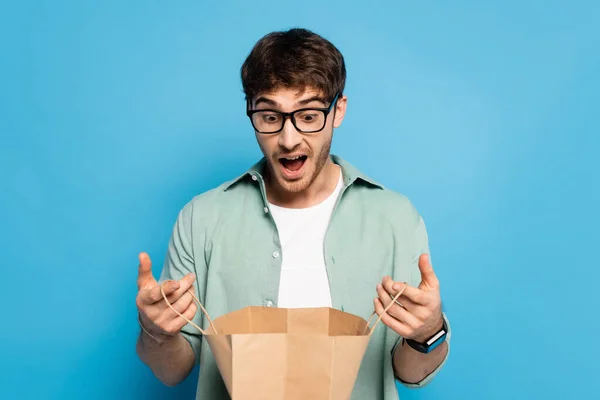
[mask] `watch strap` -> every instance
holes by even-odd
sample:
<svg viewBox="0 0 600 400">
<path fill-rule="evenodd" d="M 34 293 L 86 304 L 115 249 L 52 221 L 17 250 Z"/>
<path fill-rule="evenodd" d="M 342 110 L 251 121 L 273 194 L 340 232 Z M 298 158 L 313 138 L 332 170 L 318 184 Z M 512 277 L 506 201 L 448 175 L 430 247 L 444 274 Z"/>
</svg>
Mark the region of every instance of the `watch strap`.
<svg viewBox="0 0 600 400">
<path fill-rule="evenodd" d="M 444 341 L 447 335 L 447 325 L 444 319 L 442 328 L 423 343 L 421 343 L 411 339 L 404 339 L 405 342 L 412 348 L 422 353 L 429 353 L 438 346 Z"/>
</svg>

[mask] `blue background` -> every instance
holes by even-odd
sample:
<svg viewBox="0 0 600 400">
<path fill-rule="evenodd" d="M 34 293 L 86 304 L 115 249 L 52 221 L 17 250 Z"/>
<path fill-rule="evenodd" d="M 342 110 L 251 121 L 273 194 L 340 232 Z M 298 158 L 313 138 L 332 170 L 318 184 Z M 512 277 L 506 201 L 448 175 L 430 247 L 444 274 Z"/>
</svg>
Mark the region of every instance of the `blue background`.
<svg viewBox="0 0 600 400">
<path fill-rule="evenodd" d="M 454 329 L 452 355 L 445 368 L 428 387 L 414 392 L 400 387 L 401 399 L 566 399 L 598 393 L 598 232 L 599 212 L 598 161 L 600 101 L 600 5 L 596 1 L 386 2 L 265 2 L 136 1 L 22 1 L 0 7 L 0 228 L 3 318 L 0 334 L 1 397 L 61 399 L 89 398 L 136 399 L 193 398 L 197 370 L 178 388 L 163 387 L 135 356 L 137 330 L 135 300 L 138 251 L 150 252 L 158 275 L 175 215 L 190 197 L 240 173 L 261 156 L 245 112 L 238 69 L 254 42 L 268 31 L 300 26 L 316 30 L 334 42 L 347 58 L 349 113 L 335 136 L 333 150 L 384 184 L 409 196 L 427 220 L 436 271 L 442 283 L 443 300 Z"/>
</svg>

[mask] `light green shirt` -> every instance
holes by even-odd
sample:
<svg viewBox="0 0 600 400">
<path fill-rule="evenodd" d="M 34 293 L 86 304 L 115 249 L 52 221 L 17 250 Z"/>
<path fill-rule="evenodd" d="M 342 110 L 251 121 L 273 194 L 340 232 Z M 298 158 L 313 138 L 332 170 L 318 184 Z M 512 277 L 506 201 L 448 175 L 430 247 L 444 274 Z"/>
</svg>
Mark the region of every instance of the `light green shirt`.
<svg viewBox="0 0 600 400">
<path fill-rule="evenodd" d="M 197 276 L 195 290 L 212 319 L 247 306 L 276 306 L 282 258 L 282 250 L 276 226 L 269 209 L 262 172 L 265 163 L 263 158 L 241 176 L 195 197 L 183 207 L 176 220 L 160 280 L 179 279 L 191 271 Z M 422 253 L 429 253 L 427 234 L 423 220 L 410 201 L 404 196 L 386 188 L 366 176 L 340 157 L 332 155 L 332 160 L 341 167 L 344 184 L 333 212 L 324 242 L 324 257 L 329 280 L 333 307 L 368 319 L 373 311 L 373 299 L 377 296 L 376 286 L 387 274 L 397 281 L 407 282 L 417 287 L 421 279 L 417 261 Z M 357 378 L 352 398 L 358 400 L 387 400 L 398 399 L 392 362 L 392 352 L 400 338 L 394 331 L 380 323 L 371 338 Z M 182 329 L 182 334 L 191 344 L 200 367 L 196 399 L 207 400 L 229 399 L 227 392 L 210 349 L 197 330 L 189 324 Z M 427 384 L 446 362 L 447 355 L 442 364 L 424 380 L 416 385 L 403 383 L 409 387 L 421 387 Z M 208 328 L 207 322 L 198 311 L 193 320 L 199 327 Z"/>
</svg>

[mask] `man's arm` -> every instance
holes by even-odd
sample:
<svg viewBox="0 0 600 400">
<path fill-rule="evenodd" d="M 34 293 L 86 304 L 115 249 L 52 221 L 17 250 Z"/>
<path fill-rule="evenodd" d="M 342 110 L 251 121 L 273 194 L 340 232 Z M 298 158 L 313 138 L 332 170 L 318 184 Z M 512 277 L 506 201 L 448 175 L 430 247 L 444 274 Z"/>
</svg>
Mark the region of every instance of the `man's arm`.
<svg viewBox="0 0 600 400">
<path fill-rule="evenodd" d="M 401 382 L 410 386 L 424 386 L 426 378 L 439 369 L 447 357 L 449 349 L 448 341 L 450 337 L 450 332 L 446 334 L 446 339 L 430 352 L 426 354 L 418 351 L 409 346 L 402 338 L 411 339 L 422 344 L 442 329 L 445 317 L 441 310 L 441 300 L 439 294 L 439 284 L 427 257 L 424 253 L 420 258 L 419 265 L 422 277 L 421 283 L 416 287 L 403 283 L 394 282 L 390 277 L 385 277 L 377 289 L 379 297 L 375 301 L 375 308 L 378 315 L 382 315 L 381 321 L 399 335 L 400 342 L 394 350 L 393 359 L 393 367 L 395 375 Z M 402 293 L 398 299 L 398 304 L 392 304 L 386 312 L 384 311 L 387 305 L 391 303 L 400 290 Z"/>
<path fill-rule="evenodd" d="M 180 330 L 187 322 L 171 309 L 164 300 L 161 287 L 152 275 L 150 258 L 143 252 L 140 257 L 138 280 L 139 291 L 136 300 L 140 329 L 140 334 L 137 341 L 136 350 L 139 357 L 165 385 L 174 386 L 185 379 L 194 366 L 195 357 L 191 345 L 182 335 Z M 171 281 L 164 283 L 162 288 L 172 307 L 188 319 L 192 318 L 198 309 L 190 293 L 194 291 L 193 284 L 195 280 L 194 274 L 188 274 L 179 281 Z"/>
<path fill-rule="evenodd" d="M 408 387 L 419 387 L 428 383 L 428 377 L 433 377 L 447 359 L 449 351 L 449 343 L 451 335 L 449 322 L 442 310 L 442 305 L 439 282 L 431 264 L 429 241 L 426 227 L 423 218 L 419 217 L 418 223 L 413 235 L 412 244 L 413 259 L 418 260 L 416 265 L 412 265 L 411 278 L 411 284 L 425 290 L 432 289 L 436 294 L 433 301 L 432 313 L 430 317 L 431 323 L 414 338 L 418 342 L 423 343 L 442 328 L 445 320 L 448 331 L 445 340 L 429 353 L 425 354 L 414 349 L 401 339 L 394 350 L 393 359 L 393 367 L 396 377 Z M 404 301 L 413 306 L 409 300 Z M 423 318 L 427 315 L 418 315 Z M 411 289 L 408 293 L 414 293 Z"/>
<path fill-rule="evenodd" d="M 153 372 L 158 379 L 168 386 L 177 385 L 187 377 L 200 358 L 201 334 L 167 305 L 162 296 L 159 285 L 152 275 L 149 257 L 143 252 L 140 256 L 140 276 L 137 283 L 140 288 L 137 301 L 141 331 L 136 344 L 136 350 L 139 357 Z M 203 289 L 206 282 L 206 265 L 203 253 L 196 257 L 194 253 L 194 244 L 202 243 L 204 239 L 204 232 L 199 228 L 194 231 L 195 238 L 192 242 L 193 210 L 193 202 L 189 202 L 180 212 L 172 232 L 160 280 L 163 284 L 165 295 L 174 309 L 188 320 L 192 320 L 198 326 L 202 326 L 202 314 L 197 312 L 197 306 L 191 293 L 196 294 L 200 301 L 204 301 Z"/>
<path fill-rule="evenodd" d="M 411 250 L 413 262 L 410 266 L 408 277 L 408 282 L 395 282 L 389 277 L 385 277 L 377 288 L 378 298 L 375 299 L 375 309 L 378 315 L 382 316 L 381 321 L 399 335 L 399 342 L 395 348 L 392 359 L 395 376 L 407 387 L 421 387 L 427 384 L 442 366 L 448 357 L 450 346 L 450 325 L 442 310 L 439 282 L 430 261 L 428 239 L 423 219 L 419 217 L 418 223 L 411 239 Z M 445 320 L 448 331 L 445 340 L 429 353 L 421 353 L 409 346 L 402 338 L 414 340 L 422 344 L 442 328 Z M 400 291 L 402 292 L 398 299 L 398 304 L 392 304 L 386 313 L 384 309 Z"/>
<path fill-rule="evenodd" d="M 443 342 L 430 352 L 426 354 L 418 351 L 409 346 L 403 339 L 394 350 L 393 361 L 394 372 L 397 378 L 403 382 L 408 384 L 417 385 L 422 382 L 437 369 L 438 369 L 446 358 L 449 349 L 447 340 Z M 439 324 L 438 330 L 442 328 L 443 324 Z"/>
</svg>

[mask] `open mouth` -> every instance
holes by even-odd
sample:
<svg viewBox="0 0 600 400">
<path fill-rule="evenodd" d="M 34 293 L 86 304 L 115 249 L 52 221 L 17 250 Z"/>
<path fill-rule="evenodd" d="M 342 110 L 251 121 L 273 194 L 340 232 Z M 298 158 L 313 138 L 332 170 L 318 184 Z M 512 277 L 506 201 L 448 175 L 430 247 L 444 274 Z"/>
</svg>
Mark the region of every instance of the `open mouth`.
<svg viewBox="0 0 600 400">
<path fill-rule="evenodd" d="M 302 156 L 288 157 L 284 157 L 279 159 L 280 162 L 284 168 L 290 171 L 299 171 L 302 167 L 307 158 L 307 156 L 303 155 Z"/>
</svg>

